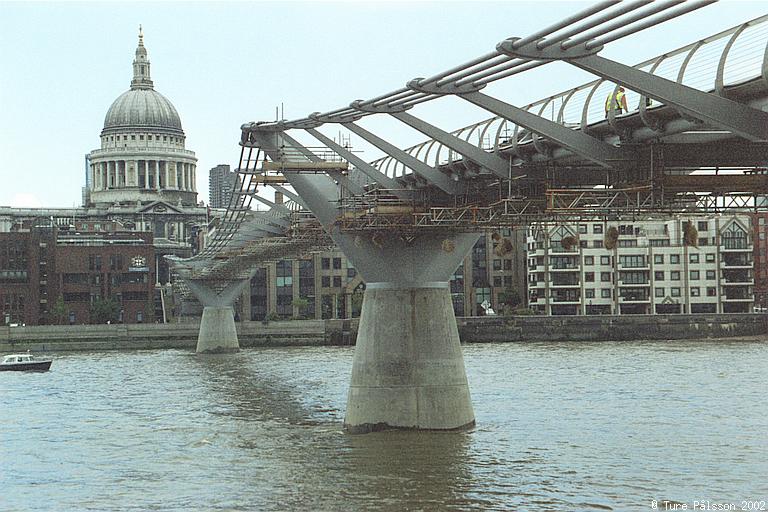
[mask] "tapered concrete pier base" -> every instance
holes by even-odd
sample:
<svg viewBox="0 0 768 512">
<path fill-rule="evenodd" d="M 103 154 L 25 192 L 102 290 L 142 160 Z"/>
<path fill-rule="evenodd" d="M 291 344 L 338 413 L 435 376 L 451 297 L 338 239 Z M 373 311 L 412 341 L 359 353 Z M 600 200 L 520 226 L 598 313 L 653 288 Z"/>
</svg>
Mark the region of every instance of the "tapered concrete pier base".
<svg viewBox="0 0 768 512">
<path fill-rule="evenodd" d="M 417 288 L 398 288 L 382 283 L 369 283 L 365 293 L 353 363 L 351 382 L 344 428 L 353 433 L 363 433 L 390 428 L 451 430 L 472 427 L 475 421 L 448 283 L 433 283 Z"/>
<path fill-rule="evenodd" d="M 200 327 L 196 351 L 198 353 L 214 353 L 235 352 L 239 350 L 239 343 L 236 330 L 234 318 L 234 309 L 230 306 L 204 306 Z"/>
</svg>

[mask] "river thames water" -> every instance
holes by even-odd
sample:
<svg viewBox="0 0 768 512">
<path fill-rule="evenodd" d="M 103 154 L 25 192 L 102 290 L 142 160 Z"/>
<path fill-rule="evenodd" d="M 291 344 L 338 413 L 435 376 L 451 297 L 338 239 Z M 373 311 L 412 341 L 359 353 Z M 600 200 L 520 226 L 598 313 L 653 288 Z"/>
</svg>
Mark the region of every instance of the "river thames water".
<svg viewBox="0 0 768 512">
<path fill-rule="evenodd" d="M 231 355 L 199 356 L 180 350 L 56 354 L 50 373 L 0 372 L 0 509 L 4 511 L 287 511 L 600 510 L 652 510 L 652 500 L 681 503 L 710 500 L 710 504 L 768 500 L 768 342 L 672 342 L 477 344 L 462 347 L 478 426 L 462 433 L 388 432 L 350 436 L 341 430 L 353 352 L 351 347 L 247 349 Z"/>
</svg>

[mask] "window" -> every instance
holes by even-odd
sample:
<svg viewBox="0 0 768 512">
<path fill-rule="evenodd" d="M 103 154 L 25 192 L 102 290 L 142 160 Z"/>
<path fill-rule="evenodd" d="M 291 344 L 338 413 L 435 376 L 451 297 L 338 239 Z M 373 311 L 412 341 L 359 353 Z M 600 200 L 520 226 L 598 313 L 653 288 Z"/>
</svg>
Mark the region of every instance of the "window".
<svg viewBox="0 0 768 512">
<path fill-rule="evenodd" d="M 673 297 L 680 297 L 681 295 L 681 293 L 680 288 L 671 288 L 671 293 L 669 294 Z"/>
<path fill-rule="evenodd" d="M 709 297 L 715 297 L 716 295 L 716 287 L 707 287 L 706 290 L 706 295 Z"/>
<path fill-rule="evenodd" d="M 697 226 L 697 230 L 701 232 L 702 231 L 707 231 L 708 229 L 708 222 L 706 221 L 698 221 Z"/>
<path fill-rule="evenodd" d="M 511 270 L 512 268 L 512 260 L 510 259 L 504 259 L 504 270 Z"/>
<path fill-rule="evenodd" d="M 610 265 L 610 256 L 601 256 L 600 259 L 600 264 L 603 265 Z"/>
<path fill-rule="evenodd" d="M 580 224 L 578 227 L 578 233 L 581 234 L 587 234 L 587 225 L 585 224 Z"/>
<path fill-rule="evenodd" d="M 691 287 L 690 290 L 690 295 L 693 297 L 699 297 L 700 295 L 700 288 L 698 287 Z"/>
<path fill-rule="evenodd" d="M 600 274 L 601 282 L 611 282 L 611 273 L 609 272 L 601 272 Z"/>
<path fill-rule="evenodd" d="M 585 289 L 585 298 L 595 298 L 595 290 L 593 289 Z"/>
<path fill-rule="evenodd" d="M 341 259 L 340 257 L 337 257 L 333 258 L 333 269 L 341 269 Z"/>
<path fill-rule="evenodd" d="M 620 225 L 618 226 L 618 230 L 620 235 L 633 235 L 634 233 L 634 229 L 633 225 L 629 224 L 631 225 Z"/>
<path fill-rule="evenodd" d="M 661 287 L 663 288 L 655 288 L 654 293 L 655 297 L 659 298 L 663 298 L 665 295 L 665 288 Z"/>
<path fill-rule="evenodd" d="M 321 267 L 323 270 L 327 270 L 330 269 L 330 258 L 322 258 L 321 261 Z"/>
<path fill-rule="evenodd" d="M 123 259 L 122 255 L 110 255 L 110 270 L 122 270 L 123 266 Z"/>
<path fill-rule="evenodd" d="M 502 278 L 498 276 L 497 276 L 493 278 L 493 286 L 499 288 L 502 286 Z"/>
<path fill-rule="evenodd" d="M 722 238 L 723 246 L 727 249 L 747 249 L 747 234 L 743 229 L 734 222 L 733 222 L 722 232 Z"/>
<path fill-rule="evenodd" d="M 611 298 L 611 289 L 601 289 L 601 297 L 604 298 Z"/>
<path fill-rule="evenodd" d="M 341 276 L 333 276 L 333 286 L 338 288 L 342 286 Z"/>
<path fill-rule="evenodd" d="M 670 264 L 679 264 L 680 262 L 680 256 L 676 254 L 671 254 L 670 257 Z"/>
<path fill-rule="evenodd" d="M 586 240 L 580 240 L 579 242 L 579 246 L 582 248 L 587 248 L 588 246 L 588 241 Z"/>
<path fill-rule="evenodd" d="M 654 279 L 657 281 L 664 281 L 664 271 L 655 271 L 654 274 Z"/>
<path fill-rule="evenodd" d="M 101 270 L 101 267 L 102 259 L 100 255 L 89 255 L 89 270 Z"/>
<path fill-rule="evenodd" d="M 709 239 L 705 237 L 698 239 L 698 243 L 699 247 L 704 246 L 708 246 L 709 244 Z"/>
<path fill-rule="evenodd" d="M 139 140 L 143 140 L 142 141 L 144 140 L 144 136 L 143 135 L 139 135 Z"/>
<path fill-rule="evenodd" d="M 502 263 L 501 259 L 494 259 L 493 262 L 493 270 L 496 271 L 500 271 L 502 268 Z"/>
<path fill-rule="evenodd" d="M 715 271 L 713 270 L 707 270 L 706 273 L 706 279 L 708 280 L 712 280 L 716 279 Z"/>
<path fill-rule="evenodd" d="M 714 262 L 715 262 L 715 255 L 714 253 L 710 253 L 705 255 L 705 261 L 709 263 Z"/>
<path fill-rule="evenodd" d="M 593 265 L 594 263 L 594 257 L 592 256 L 585 256 L 584 259 L 584 264 L 587 265 Z"/>
<path fill-rule="evenodd" d="M 600 224 L 594 224 L 593 227 L 593 234 L 602 234 L 603 232 L 603 226 Z"/>
<path fill-rule="evenodd" d="M 690 253 L 689 258 L 690 263 L 699 263 L 699 255 L 697 254 L 691 254 Z"/>
<path fill-rule="evenodd" d="M 642 255 L 620 255 L 619 258 L 619 263 L 622 267 L 627 268 L 638 268 L 645 267 L 645 257 Z"/>
<path fill-rule="evenodd" d="M 67 273 L 62 275 L 62 279 L 64 284 L 88 284 L 88 278 L 89 274 L 83 273 Z"/>
<path fill-rule="evenodd" d="M 330 276 L 322 276 L 321 279 L 321 286 L 324 287 L 330 287 Z"/>
<path fill-rule="evenodd" d="M 690 280 L 699 280 L 699 271 L 695 270 L 691 270 L 693 271 L 690 271 Z"/>
<path fill-rule="evenodd" d="M 648 276 L 646 272 L 640 271 L 623 271 L 619 273 L 619 279 L 621 283 L 628 284 L 648 284 Z"/>
<path fill-rule="evenodd" d="M 136 140 L 136 136 L 135 135 L 131 135 L 131 140 L 135 141 Z"/>
<path fill-rule="evenodd" d="M 281 260 L 276 263 L 276 287 L 288 287 L 292 286 L 292 262 L 289 260 Z"/>
<path fill-rule="evenodd" d="M 654 263 L 657 264 L 663 264 L 664 262 L 664 255 L 662 254 L 658 254 L 654 255 Z"/>
<path fill-rule="evenodd" d="M 603 246 L 603 241 L 601 240 L 594 240 L 593 243 L 593 248 L 602 248 Z"/>
<path fill-rule="evenodd" d="M 595 278 L 595 276 L 594 272 L 587 272 L 583 275 L 585 275 L 585 282 L 594 282 Z"/>
<path fill-rule="evenodd" d="M 670 274 L 670 279 L 674 281 L 679 281 L 680 279 L 680 271 L 671 271 Z"/>
<path fill-rule="evenodd" d="M 355 278 L 357 274 L 356 269 L 352 267 L 348 267 L 347 270 L 347 276 L 350 280 L 351 279 Z"/>
</svg>

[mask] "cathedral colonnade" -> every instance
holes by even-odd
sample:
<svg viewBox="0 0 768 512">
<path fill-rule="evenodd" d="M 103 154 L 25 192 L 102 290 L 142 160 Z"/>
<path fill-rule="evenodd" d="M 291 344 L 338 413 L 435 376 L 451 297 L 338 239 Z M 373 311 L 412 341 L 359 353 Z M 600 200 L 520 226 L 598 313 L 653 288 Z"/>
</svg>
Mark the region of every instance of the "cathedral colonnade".
<svg viewBox="0 0 768 512">
<path fill-rule="evenodd" d="M 196 164 L 192 161 L 156 159 L 109 159 L 91 161 L 90 176 L 93 191 L 103 191 L 111 189 L 130 188 L 148 190 L 168 190 L 196 192 Z"/>
</svg>

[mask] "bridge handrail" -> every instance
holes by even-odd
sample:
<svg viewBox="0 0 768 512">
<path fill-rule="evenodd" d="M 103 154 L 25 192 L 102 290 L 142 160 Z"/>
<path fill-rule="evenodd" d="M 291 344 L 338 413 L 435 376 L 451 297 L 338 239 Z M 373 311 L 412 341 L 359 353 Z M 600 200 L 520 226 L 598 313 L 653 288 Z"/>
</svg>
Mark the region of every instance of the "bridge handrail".
<svg viewBox="0 0 768 512">
<path fill-rule="evenodd" d="M 706 92 L 715 92 L 720 88 L 737 85 L 758 79 L 768 80 L 768 44 L 768 15 L 764 15 L 635 65 L 637 69 L 649 70 L 657 76 L 673 75 L 666 77 Z M 546 119 L 582 130 L 604 122 L 604 99 L 617 85 L 601 79 L 597 79 L 529 104 L 521 108 L 537 113 Z M 499 150 L 511 132 L 518 134 L 517 143 L 530 141 L 530 132 L 500 117 L 496 116 L 450 132 L 470 143 L 473 134 L 478 133 L 477 146 L 485 150 Z M 430 165 L 437 166 L 461 160 L 450 158 L 452 151 L 431 139 L 403 150 Z M 407 168 L 389 155 L 372 161 L 372 165 L 390 177 L 395 178 L 409 173 Z M 626 93 L 631 110 L 623 116 L 636 114 L 645 98 L 635 92 L 628 89 Z M 698 61 L 701 55 L 710 58 L 708 67 Z M 449 159 L 440 159 L 443 150 L 448 151 Z M 717 51 L 714 56 L 707 55 L 712 47 Z M 431 151 L 436 143 L 438 147 L 435 153 Z M 654 104 L 651 108 L 661 107 L 663 104 Z M 429 148 L 423 156 L 419 156 L 425 148 Z M 713 76 L 702 75 L 702 70 Z M 759 47 L 763 52 L 753 51 Z M 716 59 L 716 65 L 711 61 Z"/>
</svg>

